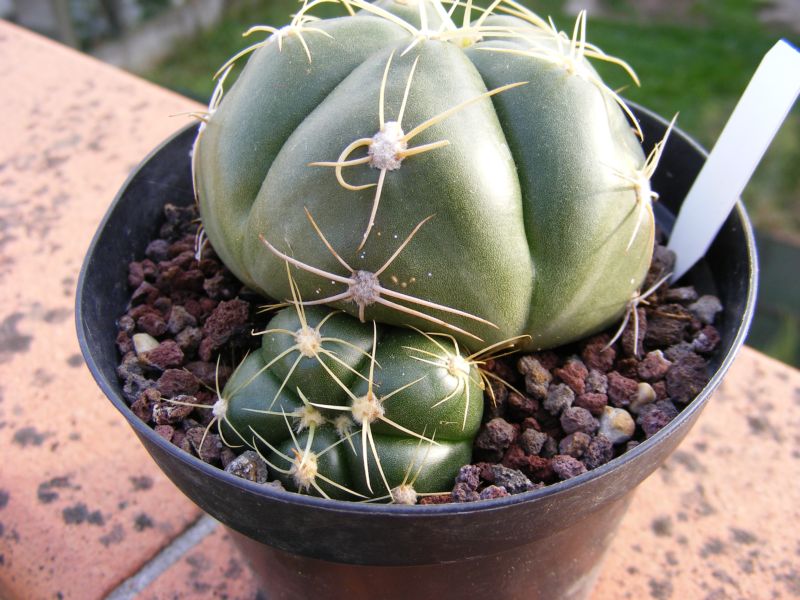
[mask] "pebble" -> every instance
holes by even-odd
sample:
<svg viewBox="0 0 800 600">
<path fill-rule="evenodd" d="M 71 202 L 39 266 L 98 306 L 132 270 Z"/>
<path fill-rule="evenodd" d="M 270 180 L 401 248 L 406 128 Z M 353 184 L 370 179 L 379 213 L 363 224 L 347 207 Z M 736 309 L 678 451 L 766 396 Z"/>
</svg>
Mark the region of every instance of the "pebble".
<svg viewBox="0 0 800 600">
<path fill-rule="evenodd" d="M 202 328 L 204 338 L 201 344 L 201 357 L 205 360 L 210 360 L 212 352 L 217 350 L 229 340 L 232 336 L 242 332 L 249 320 L 249 303 L 239 299 L 220 302 L 206 320 Z M 202 350 L 205 344 L 205 352 Z"/>
<path fill-rule="evenodd" d="M 144 422 L 149 422 L 153 421 L 154 406 L 160 401 L 161 397 L 160 393 L 153 388 L 149 388 L 142 391 L 131 405 L 131 409 L 134 414 Z"/>
<path fill-rule="evenodd" d="M 707 372 L 707 362 L 701 357 L 693 353 L 688 353 L 673 364 L 666 376 L 666 385 L 667 393 L 670 399 L 681 404 L 686 404 L 694 399 L 705 386 L 709 380 L 709 376 Z"/>
<path fill-rule="evenodd" d="M 154 429 L 156 433 L 167 441 L 172 441 L 173 436 L 175 432 L 175 428 L 170 425 L 155 425 Z"/>
<path fill-rule="evenodd" d="M 131 305 L 134 306 L 142 304 L 151 304 L 160 296 L 160 291 L 155 286 L 144 280 L 136 289 L 131 296 Z"/>
<path fill-rule="evenodd" d="M 183 352 L 175 341 L 171 340 L 165 340 L 158 344 L 155 348 L 139 353 L 139 357 L 143 364 L 162 371 L 172 367 L 179 367 L 183 363 L 184 357 Z"/>
<path fill-rule="evenodd" d="M 117 323 L 118 330 L 127 334 L 128 335 L 133 335 L 135 331 L 135 321 L 131 316 L 126 314 L 119 319 Z"/>
<path fill-rule="evenodd" d="M 163 401 L 157 402 L 153 408 L 153 420 L 158 425 L 169 425 L 178 424 L 192 413 L 194 407 L 186 405 L 195 403 L 196 399 L 191 396 L 180 396 L 175 398 L 175 402 Z M 181 404 L 176 403 L 181 401 Z"/>
<path fill-rule="evenodd" d="M 557 416 L 565 409 L 570 407 L 575 399 L 575 395 L 572 389 L 567 385 L 562 383 L 550 386 L 543 404 L 544 409 L 552 415 Z"/>
<path fill-rule="evenodd" d="M 223 445 L 220 452 L 220 462 L 223 469 L 227 468 L 227 466 L 237 458 L 237 454 L 232 449 L 227 446 Z"/>
<path fill-rule="evenodd" d="M 650 317 L 645 342 L 650 347 L 664 347 L 680 343 L 685 339 L 692 314 L 680 304 L 665 304 L 657 307 L 658 312 Z"/>
<path fill-rule="evenodd" d="M 203 273 L 198 269 L 192 269 L 185 271 L 178 271 L 171 283 L 172 290 L 183 291 L 191 291 L 197 293 L 203 291 L 203 287 L 205 280 Z"/>
<path fill-rule="evenodd" d="M 587 434 L 591 434 L 598 430 L 599 424 L 597 419 L 587 410 L 581 407 L 571 406 L 563 410 L 560 417 L 560 423 L 563 430 L 566 434 L 571 434 L 577 432 L 582 432 Z"/>
<path fill-rule="evenodd" d="M 506 409 L 512 417 L 521 420 L 527 417 L 535 416 L 539 408 L 539 402 L 531 397 L 519 394 L 513 391 L 508 393 L 506 405 Z"/>
<path fill-rule="evenodd" d="M 684 304 L 696 301 L 698 298 L 698 294 L 693 286 L 670 288 L 665 291 L 663 297 L 666 302 L 675 302 Z"/>
<path fill-rule="evenodd" d="M 495 485 L 502 486 L 510 494 L 515 494 L 536 489 L 537 486 L 527 477 L 523 473 L 516 469 L 511 469 L 499 464 L 493 464 L 490 468 Z"/>
<path fill-rule="evenodd" d="M 211 389 L 216 389 L 217 385 L 217 374 L 219 377 L 219 388 L 222 389 L 231 372 L 231 368 L 225 365 L 219 365 L 219 369 L 213 362 L 199 361 L 188 362 L 184 368 L 195 376 L 201 384 Z"/>
<path fill-rule="evenodd" d="M 594 469 L 606 463 L 612 459 L 614 455 L 613 446 L 610 440 L 602 434 L 593 437 L 581 460 L 588 470 Z"/>
<path fill-rule="evenodd" d="M 202 331 L 196 327 L 186 327 L 175 336 L 175 340 L 186 356 L 194 356 L 198 349 L 202 340 Z"/>
<path fill-rule="evenodd" d="M 152 306 L 159 312 L 160 316 L 165 317 L 171 312 L 172 307 L 172 303 L 171 299 L 165 296 L 161 296 L 154 301 Z"/>
<path fill-rule="evenodd" d="M 590 444 L 592 438 L 589 434 L 579 431 L 566 435 L 559 443 L 559 454 L 571 456 L 575 458 L 581 458 Z"/>
<path fill-rule="evenodd" d="M 491 420 L 482 427 L 475 439 L 474 446 L 484 450 L 501 452 L 507 449 L 516 439 L 518 430 L 513 425 L 502 418 L 497 417 Z"/>
<path fill-rule="evenodd" d="M 601 415 L 608 402 L 608 396 L 604 393 L 592 393 L 591 392 L 582 394 L 575 399 L 573 406 L 581 407 L 589 411 L 593 416 L 597 417 Z"/>
<path fill-rule="evenodd" d="M 593 393 L 606 394 L 608 383 L 606 374 L 596 369 L 591 369 L 588 374 L 585 380 L 585 393 Z"/>
<path fill-rule="evenodd" d="M 625 443 L 633 437 L 636 424 L 628 411 L 620 408 L 606 407 L 600 419 L 598 433 L 604 436 L 614 445 Z"/>
<path fill-rule="evenodd" d="M 552 378 L 551 374 L 537 359 L 530 355 L 524 355 L 517 361 L 517 370 L 524 376 L 526 392 L 536 399 L 541 400 L 547 397 L 548 388 Z"/>
<path fill-rule="evenodd" d="M 497 498 L 505 497 L 510 495 L 506 489 L 507 488 L 495 485 L 490 485 L 482 490 L 479 495 L 479 500 L 487 500 Z"/>
<path fill-rule="evenodd" d="M 656 244 L 654 248 L 653 256 L 643 289 L 648 289 L 653 285 L 661 278 L 668 273 L 673 272 L 676 260 L 676 256 L 673 251 L 662 245 Z"/>
<path fill-rule="evenodd" d="M 133 261 L 128 266 L 128 278 L 127 278 L 129 287 L 138 289 L 145 280 L 144 270 L 141 262 Z"/>
<path fill-rule="evenodd" d="M 694 351 L 703 354 L 707 354 L 715 350 L 721 340 L 718 330 L 713 325 L 707 325 L 699 331 L 691 342 L 691 346 Z"/>
<path fill-rule="evenodd" d="M 138 333 L 133 335 L 132 340 L 136 354 L 140 355 L 150 351 L 158 347 L 159 343 L 154 337 L 146 333 Z"/>
<path fill-rule="evenodd" d="M 137 401 L 141 393 L 154 386 L 154 382 L 151 380 L 141 376 L 133 376 L 130 378 L 125 380 L 123 387 L 123 395 L 128 402 L 132 405 Z"/>
<path fill-rule="evenodd" d="M 587 470 L 586 466 L 580 461 L 572 456 L 560 454 L 552 458 L 551 463 L 554 473 L 562 480 L 566 480 L 586 472 Z"/>
<path fill-rule="evenodd" d="M 182 394 L 190 396 L 196 394 L 201 384 L 193 374 L 185 369 L 166 369 L 156 382 L 156 388 L 164 398 L 172 398 Z"/>
<path fill-rule="evenodd" d="M 145 256 L 155 262 L 165 261 L 168 257 L 169 243 L 163 239 L 156 239 L 149 243 L 145 251 Z"/>
<path fill-rule="evenodd" d="M 641 443 L 637 440 L 631 440 L 626 444 L 625 449 L 626 452 L 631 450 L 637 446 Z"/>
<path fill-rule="evenodd" d="M 644 406 L 638 416 L 636 421 L 641 427 L 647 439 L 659 431 L 678 415 L 678 411 L 674 404 L 668 400 L 663 400 Z"/>
<path fill-rule="evenodd" d="M 469 489 L 476 490 L 480 484 L 480 473 L 481 469 L 475 465 L 463 465 L 455 479 L 456 483 L 464 483 Z"/>
<path fill-rule="evenodd" d="M 638 414 L 643 406 L 657 400 L 658 396 L 653 386 L 646 382 L 640 382 L 638 385 L 638 390 L 635 398 L 628 407 L 629 411 L 634 414 Z"/>
<path fill-rule="evenodd" d="M 490 387 L 488 391 L 489 402 L 485 402 L 485 409 L 484 418 L 490 418 L 501 417 L 505 415 L 506 408 L 509 392 L 507 387 L 503 384 L 497 381 L 491 380 L 489 384 Z"/>
<path fill-rule="evenodd" d="M 556 351 L 552 350 L 548 350 L 544 351 L 540 351 L 532 353 L 531 356 L 537 359 L 539 362 L 547 371 L 551 372 L 561 363 L 562 359 Z"/>
<path fill-rule="evenodd" d="M 504 466 L 513 469 L 517 469 L 526 473 L 529 471 L 530 463 L 530 456 L 526 455 L 524 450 L 517 444 L 512 444 L 505 453 L 502 458 L 501 463 Z M 493 481 L 491 477 L 488 480 Z"/>
<path fill-rule="evenodd" d="M 547 458 L 550 458 L 558 454 L 558 443 L 552 435 L 548 435 L 548 438 L 545 443 L 540 452 L 540 456 Z"/>
<path fill-rule="evenodd" d="M 150 388 L 154 387 L 155 383 L 153 380 L 149 379 L 142 375 L 141 371 L 137 372 L 123 368 L 124 363 L 118 369 L 118 374 L 123 381 L 123 394 L 128 403 L 134 403 L 142 392 Z M 130 353 L 136 361 L 138 366 L 138 359 L 136 359 L 134 353 Z"/>
<path fill-rule="evenodd" d="M 661 350 L 655 350 L 647 353 L 643 359 L 637 366 L 637 372 L 639 377 L 645 381 L 650 382 L 658 381 L 664 377 L 668 371 L 672 363 L 666 359 Z"/>
<path fill-rule="evenodd" d="M 638 384 L 635 380 L 625 377 L 616 371 L 612 371 L 608 376 L 608 398 L 610 403 L 616 407 L 621 408 L 627 407 L 636 397 L 638 393 Z"/>
<path fill-rule="evenodd" d="M 555 476 L 551 463 L 551 458 L 540 456 L 529 456 L 526 473 L 530 476 L 529 477 L 540 485 L 544 482 L 550 482 L 554 480 Z M 557 454 L 557 449 L 555 449 L 552 455 Z"/>
<path fill-rule="evenodd" d="M 480 494 L 474 489 L 472 489 L 463 482 L 457 482 L 454 486 L 451 492 L 452 500 L 455 502 L 472 502 L 480 500 Z"/>
<path fill-rule="evenodd" d="M 168 321 L 167 326 L 170 333 L 177 335 L 188 327 L 195 327 L 197 324 L 197 319 L 182 306 L 181 305 L 177 305 L 172 308 Z"/>
<path fill-rule="evenodd" d="M 716 296 L 710 295 L 703 295 L 695 302 L 688 306 L 689 311 L 703 323 L 707 325 L 713 324 L 717 313 L 721 311 L 723 307 L 720 301 Z"/>
<path fill-rule="evenodd" d="M 694 350 L 689 342 L 683 341 L 677 344 L 670 346 L 662 351 L 666 359 L 674 363 L 689 354 L 694 354 Z"/>
<path fill-rule="evenodd" d="M 223 445 L 218 435 L 208 431 L 203 427 L 194 427 L 186 430 L 186 436 L 198 457 L 205 462 L 213 464 L 219 462 L 221 451 Z"/>
<path fill-rule="evenodd" d="M 616 372 L 624 377 L 635 380 L 638 376 L 637 370 L 639 362 L 637 358 L 631 356 L 625 358 L 619 359 L 616 364 Z"/>
<path fill-rule="evenodd" d="M 590 338 L 583 348 L 581 355 L 584 363 L 590 370 L 594 370 L 605 373 L 612 369 L 616 358 L 616 351 L 613 346 L 606 347 L 611 338 L 607 335 L 603 334 Z"/>
<path fill-rule="evenodd" d="M 223 272 L 218 272 L 203 282 L 203 289 L 209 297 L 220 300 L 233 298 L 236 294 L 236 290 L 233 283 Z"/>
<path fill-rule="evenodd" d="M 119 331 L 116 338 L 115 342 L 119 352 L 123 356 L 129 352 L 134 351 L 134 347 L 133 342 L 129 334 L 124 331 Z"/>
<path fill-rule="evenodd" d="M 574 356 L 566 360 L 562 368 L 556 368 L 553 373 L 557 377 L 571 388 L 576 395 L 584 393 L 585 389 L 585 379 L 588 374 L 588 369 L 580 358 Z"/>
<path fill-rule="evenodd" d="M 233 460 L 225 467 L 225 471 L 234 475 L 255 483 L 266 483 L 268 476 L 268 470 L 265 462 L 255 451 L 247 450 Z"/>
<path fill-rule="evenodd" d="M 545 433 L 532 428 L 525 429 L 518 439 L 518 443 L 527 455 L 539 455 L 549 436 Z"/>
<path fill-rule="evenodd" d="M 454 500 L 451 492 L 446 494 L 440 494 L 429 496 L 424 496 L 419 500 L 418 505 L 435 505 L 452 503 Z"/>
</svg>

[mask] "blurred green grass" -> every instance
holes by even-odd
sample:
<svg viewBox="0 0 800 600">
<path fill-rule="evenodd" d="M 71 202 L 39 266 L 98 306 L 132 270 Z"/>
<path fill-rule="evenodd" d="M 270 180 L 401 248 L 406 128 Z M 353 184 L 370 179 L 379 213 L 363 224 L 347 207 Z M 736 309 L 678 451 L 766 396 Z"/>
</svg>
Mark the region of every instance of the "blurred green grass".
<svg viewBox="0 0 800 600">
<path fill-rule="evenodd" d="M 667 117 L 679 112 L 678 126 L 708 148 L 712 146 L 763 55 L 781 36 L 798 45 L 800 37 L 785 28 L 765 25 L 758 20 L 758 11 L 762 4 L 754 0 L 697 0 L 681 16 L 662 11 L 656 15 L 645 15 L 637 6 L 636 0 L 607 0 L 605 4 L 611 10 L 595 17 L 589 16 L 588 38 L 610 54 L 624 58 L 634 67 L 643 82 L 641 88 L 634 87 L 620 69 L 602 64 L 597 67 L 613 87 L 624 87 L 623 95 Z M 143 75 L 152 81 L 199 99 L 207 99 L 213 88 L 211 76 L 225 60 L 252 42 L 240 36 L 252 24 L 282 25 L 299 4 L 294 0 L 252 0 L 233 10 L 215 27 L 179 45 L 161 65 Z M 757 228 L 800 244 L 800 108 L 794 108 L 744 194 L 749 213 Z M 571 31 L 573 17 L 563 13 L 563 2 L 556 0 L 526 1 L 539 14 L 552 16 L 561 30 Z M 342 14 L 340 7 L 322 5 L 316 14 L 331 16 Z"/>
<path fill-rule="evenodd" d="M 782 37 L 800 47 L 800 37 L 785 27 L 762 24 L 757 15 L 765 2 L 758 0 L 677 0 L 669 3 L 658 0 L 605 0 L 601 14 L 589 16 L 587 38 L 610 54 L 626 59 L 641 77 L 642 87 L 636 88 L 622 70 L 609 64 L 595 64 L 610 86 L 623 89 L 622 95 L 669 118 L 679 112 L 678 126 L 708 148 L 712 147 L 763 55 Z M 759 296 L 759 311 L 748 339 L 751 344 L 784 362 L 800 366 L 800 308 L 793 300 L 798 291 L 796 259 L 800 254 L 800 161 L 800 106 L 794 108 L 742 196 L 760 237 L 762 280 Z M 284 25 L 298 5 L 297 0 L 248 0 L 229 12 L 219 25 L 178 46 L 160 66 L 143 75 L 155 82 L 205 102 L 213 90 L 212 75 L 225 60 L 254 41 L 241 38 L 241 33 L 254 24 Z M 530 0 L 524 3 L 543 16 L 552 16 L 560 30 L 571 32 L 574 16 L 565 14 L 563 0 Z M 322 5 L 318 16 L 342 15 L 342 8 Z M 776 246 L 775 239 L 786 242 Z"/>
</svg>

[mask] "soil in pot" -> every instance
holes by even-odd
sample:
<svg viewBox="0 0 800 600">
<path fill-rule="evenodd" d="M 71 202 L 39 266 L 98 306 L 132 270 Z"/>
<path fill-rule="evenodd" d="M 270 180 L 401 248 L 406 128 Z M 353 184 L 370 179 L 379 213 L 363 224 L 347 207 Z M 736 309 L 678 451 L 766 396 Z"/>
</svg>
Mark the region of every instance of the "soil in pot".
<svg viewBox="0 0 800 600">
<path fill-rule="evenodd" d="M 657 236 L 654 258 L 640 296 L 632 300 L 623 326 L 554 350 L 493 358 L 483 365 L 491 385 L 485 394 L 484 421 L 474 443 L 473 464 L 463 466 L 450 491 L 420 499 L 421 503 L 470 502 L 516 494 L 579 475 L 606 463 L 661 430 L 702 390 L 709 378 L 707 362 L 721 339 L 712 322 L 722 307 L 716 296 L 699 296 L 693 287 L 668 287 L 664 281 L 675 259 L 661 244 L 664 236 Z M 117 344 L 121 357 L 118 369 L 125 397 L 133 412 L 166 440 L 203 460 L 249 480 L 272 485 L 266 463 L 253 451 L 238 452 L 226 446 L 211 425 L 217 394 L 240 360 L 261 343 L 251 332 L 261 330 L 270 316 L 259 309 L 267 302 L 244 287 L 222 264 L 206 242 L 198 252 L 198 221 L 195 209 L 167 204 L 158 237 L 148 244 L 144 257 L 129 264 L 128 282 L 131 292 L 128 311 L 119 318 Z"/>
</svg>

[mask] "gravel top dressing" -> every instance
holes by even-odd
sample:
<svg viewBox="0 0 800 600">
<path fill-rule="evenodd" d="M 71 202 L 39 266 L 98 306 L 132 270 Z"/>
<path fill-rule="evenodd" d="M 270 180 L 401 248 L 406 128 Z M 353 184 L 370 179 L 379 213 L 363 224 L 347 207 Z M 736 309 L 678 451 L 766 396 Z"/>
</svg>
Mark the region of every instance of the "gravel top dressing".
<svg viewBox="0 0 800 600">
<path fill-rule="evenodd" d="M 483 422 L 474 442 L 473 463 L 462 467 L 451 489 L 419 498 L 419 503 L 470 502 L 516 494 L 578 475 L 608 462 L 662 429 L 700 392 L 709 379 L 707 360 L 721 339 L 713 323 L 722 306 L 715 296 L 699 296 L 693 287 L 668 287 L 663 281 L 671 269 L 675 257 L 657 242 L 642 294 L 631 301 L 621 336 L 618 327 L 557 349 L 490 359 L 482 367 L 492 388 L 485 390 Z M 251 481 L 280 486 L 279 482 L 271 480 L 269 467 L 256 452 L 225 446 L 213 421 L 218 394 L 240 360 L 260 346 L 260 338 L 250 332 L 262 330 L 271 313 L 261 310 L 267 302 L 247 289 L 224 267 L 207 243 L 198 259 L 195 248 L 199 220 L 194 207 L 182 208 L 167 204 L 158 239 L 151 241 L 142 260 L 130 263 L 128 281 L 131 292 L 129 310 L 118 319 L 119 376 L 124 385 L 124 396 L 134 413 L 168 441 L 205 461 Z"/>
</svg>

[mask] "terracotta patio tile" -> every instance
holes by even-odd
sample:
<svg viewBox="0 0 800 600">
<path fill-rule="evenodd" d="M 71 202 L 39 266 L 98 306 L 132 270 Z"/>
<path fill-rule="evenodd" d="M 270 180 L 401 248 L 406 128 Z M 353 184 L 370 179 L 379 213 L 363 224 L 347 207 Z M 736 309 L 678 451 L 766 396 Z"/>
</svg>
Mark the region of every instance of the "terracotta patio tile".
<svg viewBox="0 0 800 600">
<path fill-rule="evenodd" d="M 800 372 L 745 347 L 691 432 L 662 468 L 642 484 L 611 548 L 595 594 L 596 600 L 618 598 L 791 598 L 800 595 L 800 472 Z"/>
<path fill-rule="evenodd" d="M 99 598 L 132 573 L 198 515 L 198 510 L 180 495 L 152 463 L 121 418 L 102 395 L 81 361 L 72 318 L 77 275 L 92 233 L 131 167 L 152 147 L 183 123 L 167 115 L 194 108 L 193 103 L 6 23 L 0 21 L 0 70 L 3 74 L 0 101 L 3 107 L 3 139 L 0 155 L 0 383 L 0 598 Z"/>
<path fill-rule="evenodd" d="M 259 593 L 258 585 L 244 558 L 231 542 L 230 536 L 220 524 L 212 533 L 185 554 L 182 560 L 176 563 L 149 586 L 143 590 L 139 596 L 143 600 L 159 600 L 167 598 L 225 598 L 229 600 L 252 600 L 258 597 Z"/>
</svg>

